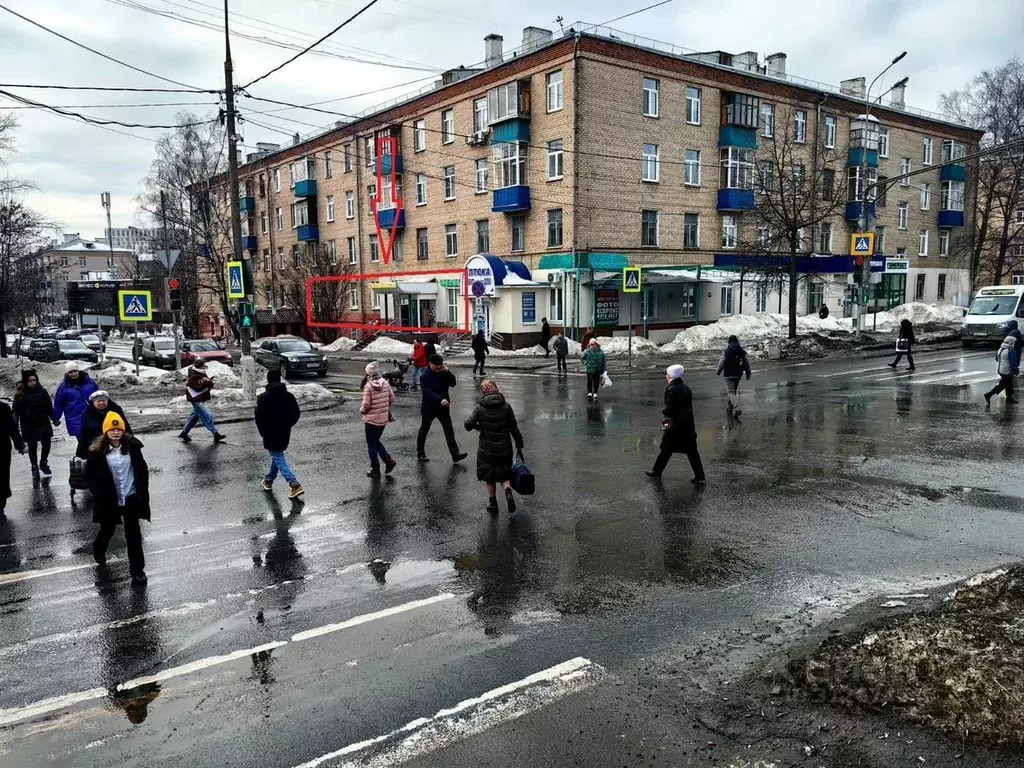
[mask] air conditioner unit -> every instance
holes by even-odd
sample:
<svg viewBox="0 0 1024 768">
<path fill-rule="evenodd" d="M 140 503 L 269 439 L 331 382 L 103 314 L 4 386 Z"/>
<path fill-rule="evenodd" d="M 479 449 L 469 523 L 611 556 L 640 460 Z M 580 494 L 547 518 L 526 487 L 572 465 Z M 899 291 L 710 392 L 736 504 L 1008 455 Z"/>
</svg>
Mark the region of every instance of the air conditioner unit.
<svg viewBox="0 0 1024 768">
<path fill-rule="evenodd" d="M 466 143 L 472 145 L 481 145 L 486 143 L 489 133 L 489 129 L 485 129 L 474 133 L 466 137 Z"/>
<path fill-rule="evenodd" d="M 563 278 L 563 273 L 559 272 L 553 272 L 547 274 L 547 283 L 554 284 L 561 283 Z"/>
</svg>

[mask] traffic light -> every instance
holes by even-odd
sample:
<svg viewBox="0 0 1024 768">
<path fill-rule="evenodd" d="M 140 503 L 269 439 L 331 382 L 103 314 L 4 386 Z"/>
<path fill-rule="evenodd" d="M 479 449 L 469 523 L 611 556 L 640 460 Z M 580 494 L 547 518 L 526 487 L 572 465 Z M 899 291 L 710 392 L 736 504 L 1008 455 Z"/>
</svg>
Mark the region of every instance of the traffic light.
<svg viewBox="0 0 1024 768">
<path fill-rule="evenodd" d="M 241 327 L 246 328 L 252 328 L 255 324 L 255 308 L 252 302 L 243 301 L 238 303 L 238 316 Z"/>
<path fill-rule="evenodd" d="M 242 272 L 244 291 L 246 296 L 250 296 L 254 295 L 256 291 L 255 286 L 255 279 L 253 269 L 253 264 L 252 259 L 247 258 L 243 260 L 243 268 Z"/>
<path fill-rule="evenodd" d="M 177 278 L 168 278 L 165 280 L 169 310 L 173 312 L 177 311 L 181 311 L 182 307 L 181 292 L 181 281 Z"/>
</svg>

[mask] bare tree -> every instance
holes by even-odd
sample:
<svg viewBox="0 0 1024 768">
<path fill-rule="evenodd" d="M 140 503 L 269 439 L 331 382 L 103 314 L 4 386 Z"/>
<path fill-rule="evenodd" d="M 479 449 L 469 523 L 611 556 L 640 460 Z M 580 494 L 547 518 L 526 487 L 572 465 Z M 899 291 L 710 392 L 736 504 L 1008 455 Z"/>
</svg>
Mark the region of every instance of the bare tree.
<svg viewBox="0 0 1024 768">
<path fill-rule="evenodd" d="M 235 328 L 227 293 L 226 263 L 231 260 L 233 250 L 230 232 L 230 206 L 221 187 L 213 182 L 227 167 L 226 144 L 224 133 L 216 122 L 198 124 L 202 119 L 191 113 L 180 113 L 176 119 L 183 125 L 164 135 L 157 143 L 156 155 L 138 200 L 140 206 L 159 225 L 162 220 L 161 192 L 166 215 L 167 247 L 182 251 L 172 274 L 182 280 L 182 324 L 187 335 L 198 335 L 202 296 L 211 297 L 234 333 Z"/>
<path fill-rule="evenodd" d="M 977 180 L 977 203 L 973 228 L 967 249 L 972 280 L 975 286 L 988 274 L 996 284 L 1024 262 L 1024 221 L 1017 219 L 1016 212 L 1024 208 L 1024 151 L 1018 148 L 987 155 L 974 165 L 974 174 Z M 957 120 L 985 132 L 980 149 L 998 147 L 1024 138 L 1024 62 L 1016 55 L 999 68 L 984 71 L 964 88 L 941 95 L 942 108 Z"/>
<path fill-rule="evenodd" d="M 816 141 L 810 136 L 796 136 L 792 110 L 779 110 L 776 115 L 774 138 L 762 140 L 751 167 L 749 160 L 754 154 L 738 156 L 739 167 L 731 162 L 721 171 L 730 175 L 721 186 L 744 186 L 754 190 L 754 209 L 743 216 L 745 227 L 737 233 L 736 249 L 743 255 L 751 257 L 749 271 L 768 288 L 788 288 L 788 335 L 795 339 L 798 309 L 799 259 L 814 251 L 815 237 L 824 226 L 834 227 L 833 222 L 845 208 L 847 193 L 841 172 L 845 167 L 846 149 L 824 148 L 824 141 Z"/>
<path fill-rule="evenodd" d="M 283 285 L 281 294 L 287 303 L 306 314 L 308 294 L 307 289 L 307 279 L 314 277 L 342 276 L 356 273 L 356 267 L 340 260 L 336 250 L 323 243 L 308 243 L 300 247 L 298 264 L 293 264 L 287 275 L 288 282 Z M 349 302 L 353 291 L 360 291 L 357 281 L 324 281 L 313 284 L 311 313 L 314 320 L 322 322 L 337 322 L 349 308 Z M 315 327 L 314 332 L 320 342 L 329 343 L 339 336 L 337 329 Z"/>
</svg>

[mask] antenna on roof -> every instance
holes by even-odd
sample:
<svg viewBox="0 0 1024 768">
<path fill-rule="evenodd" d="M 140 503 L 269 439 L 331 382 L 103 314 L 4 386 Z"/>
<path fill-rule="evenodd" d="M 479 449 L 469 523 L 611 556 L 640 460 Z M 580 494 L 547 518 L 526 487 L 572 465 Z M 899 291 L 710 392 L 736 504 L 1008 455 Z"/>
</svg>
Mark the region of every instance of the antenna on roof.
<svg viewBox="0 0 1024 768">
<path fill-rule="evenodd" d="M 565 34 L 565 29 L 563 24 L 564 18 L 559 14 L 554 21 L 557 25 L 558 24 L 563 35 Z"/>
</svg>

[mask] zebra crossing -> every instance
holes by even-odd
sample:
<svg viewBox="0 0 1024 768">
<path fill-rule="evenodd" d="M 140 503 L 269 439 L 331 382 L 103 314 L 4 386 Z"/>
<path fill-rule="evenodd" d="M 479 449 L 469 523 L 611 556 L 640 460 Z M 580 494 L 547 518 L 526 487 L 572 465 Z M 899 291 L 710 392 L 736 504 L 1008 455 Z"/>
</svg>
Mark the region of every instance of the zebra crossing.
<svg viewBox="0 0 1024 768">
<path fill-rule="evenodd" d="M 884 360 L 878 360 L 873 366 L 818 374 L 817 379 L 838 385 L 850 383 L 867 386 L 887 386 L 895 383 L 913 386 L 937 386 L 959 388 L 993 383 L 999 378 L 995 372 L 992 352 L 976 352 L 917 356 L 915 371 L 905 367 L 905 363 L 895 370 L 889 368 Z"/>
</svg>

